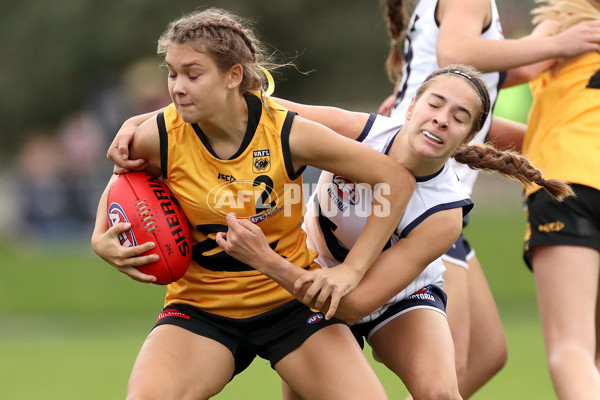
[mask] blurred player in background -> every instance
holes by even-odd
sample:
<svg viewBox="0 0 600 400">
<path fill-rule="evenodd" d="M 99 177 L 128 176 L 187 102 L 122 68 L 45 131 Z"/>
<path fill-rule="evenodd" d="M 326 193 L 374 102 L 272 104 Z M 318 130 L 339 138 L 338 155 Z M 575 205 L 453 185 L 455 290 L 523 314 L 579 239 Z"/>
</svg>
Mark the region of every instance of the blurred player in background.
<svg viewBox="0 0 600 400">
<path fill-rule="evenodd" d="M 386 14 L 392 40 L 387 66 L 389 75 L 396 83 L 394 93 L 383 103 L 378 112 L 403 120 L 416 90 L 427 75 L 439 67 L 452 63 L 470 64 L 482 72 L 490 94 L 492 107 L 503 84 L 510 86 L 526 82 L 553 62 L 549 58 L 575 55 L 600 48 L 600 22 L 584 22 L 551 37 L 534 34 L 516 40 L 504 39 L 495 0 L 419 0 L 407 24 L 408 7 L 405 0 L 388 0 L 386 4 Z M 444 276 L 448 298 L 448 316 L 456 349 L 456 358 L 460 392 L 467 399 L 501 369 L 506 361 L 506 343 L 496 305 L 474 250 L 469 245 L 465 237 L 461 236 L 443 258 L 447 270 Z M 471 143 L 491 142 L 502 148 L 520 149 L 525 126 L 494 117 L 493 125 L 491 114 Z M 472 191 L 477 172 L 465 166 L 457 165 L 456 170 L 468 193 Z M 400 56 L 397 44 L 403 42 L 404 56 Z M 534 68 L 516 68 L 537 62 Z"/>
<path fill-rule="evenodd" d="M 595 50 L 578 56 L 561 59 L 548 70 L 531 82 L 533 101 L 522 152 L 548 176 L 565 180 L 571 183 L 577 196 L 558 204 L 537 187 L 527 190 L 528 225 L 524 253 L 527 265 L 533 269 L 550 374 L 558 399 L 600 399 L 600 374 L 598 369 L 599 335 L 598 325 L 600 264 L 600 114 L 600 54 Z M 534 11 L 534 22 L 538 31 L 550 36 L 559 35 L 581 21 L 600 21 L 600 2 L 592 0 L 548 0 Z"/>
</svg>

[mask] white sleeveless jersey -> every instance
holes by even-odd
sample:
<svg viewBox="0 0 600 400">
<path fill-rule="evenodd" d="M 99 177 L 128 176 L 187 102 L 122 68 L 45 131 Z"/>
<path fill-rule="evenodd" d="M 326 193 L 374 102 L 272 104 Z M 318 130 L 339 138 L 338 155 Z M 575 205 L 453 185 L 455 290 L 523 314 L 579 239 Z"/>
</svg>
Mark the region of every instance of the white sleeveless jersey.
<svg viewBox="0 0 600 400">
<path fill-rule="evenodd" d="M 420 0 L 411 17 L 404 44 L 404 62 L 402 74 L 402 79 L 397 96 L 396 102 L 391 112 L 391 117 L 396 118 L 400 121 L 404 121 L 408 107 L 419 87 L 428 75 L 439 68 L 436 52 L 437 40 L 439 32 L 439 24 L 435 16 L 438 0 Z M 500 40 L 504 39 L 497 8 L 495 0 L 491 0 L 492 16 L 491 23 L 482 33 L 480 37 L 487 39 Z M 495 102 L 506 73 L 486 73 L 482 76 L 488 87 L 492 108 Z M 453 161 L 456 172 L 470 194 L 478 172 L 466 166 Z M 491 112 L 483 127 L 472 140 L 471 143 L 482 143 L 486 140 L 491 123 Z"/>
<path fill-rule="evenodd" d="M 325 171 L 320 176 L 317 188 L 308 203 L 303 226 L 307 233 L 307 242 L 309 247 L 317 251 L 318 255 L 317 262 L 324 268 L 330 268 L 340 264 L 363 230 L 370 211 L 377 212 L 372 206 L 373 198 L 378 196 L 378 188 L 370 190 L 364 186 Z M 448 161 L 442 169 L 433 175 L 417 178 L 416 188 L 396 230 L 388 242 L 386 248 L 405 237 L 428 216 L 440 211 L 462 207 L 464 215 L 469 212 L 473 204 L 468 194 L 458 179 L 450 163 Z M 358 140 L 378 151 L 387 154 L 401 126 L 397 121 L 387 117 L 372 114 Z M 439 257 L 433 262 L 407 287 L 387 302 L 384 306 L 362 319 L 358 323 L 368 322 L 380 316 L 387 308 L 428 285 L 433 284 L 443 288 L 444 284 L 442 276 L 446 268 Z"/>
</svg>

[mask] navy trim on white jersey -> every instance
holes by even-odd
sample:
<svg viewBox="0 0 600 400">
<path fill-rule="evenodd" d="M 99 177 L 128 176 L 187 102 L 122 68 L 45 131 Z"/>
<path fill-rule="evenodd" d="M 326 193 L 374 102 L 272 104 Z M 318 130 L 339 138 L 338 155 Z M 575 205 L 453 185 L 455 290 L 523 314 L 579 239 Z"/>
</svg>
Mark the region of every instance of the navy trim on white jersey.
<svg viewBox="0 0 600 400">
<path fill-rule="evenodd" d="M 427 211 L 416 218 L 409 224 L 400 232 L 396 232 L 400 238 L 405 238 L 411 231 L 428 217 L 436 213 L 441 211 L 446 210 L 457 208 L 462 208 L 463 212 L 463 216 L 467 214 L 474 206 L 473 202 L 469 199 L 466 199 L 444 204 L 440 204 L 427 210 Z"/>
<path fill-rule="evenodd" d="M 388 155 L 391 148 L 396 138 L 399 131 L 395 133 L 391 138 L 383 152 L 384 154 Z"/>
<path fill-rule="evenodd" d="M 434 178 L 443 172 L 444 169 L 442 167 L 441 169 L 434 173 L 430 175 L 418 177 L 415 177 L 416 182 L 425 182 Z"/>
<path fill-rule="evenodd" d="M 365 139 L 372 128 L 374 123 L 377 116 L 376 114 L 372 113 L 371 113 L 368 120 L 360 134 L 356 140 L 356 141 L 361 142 Z"/>
</svg>

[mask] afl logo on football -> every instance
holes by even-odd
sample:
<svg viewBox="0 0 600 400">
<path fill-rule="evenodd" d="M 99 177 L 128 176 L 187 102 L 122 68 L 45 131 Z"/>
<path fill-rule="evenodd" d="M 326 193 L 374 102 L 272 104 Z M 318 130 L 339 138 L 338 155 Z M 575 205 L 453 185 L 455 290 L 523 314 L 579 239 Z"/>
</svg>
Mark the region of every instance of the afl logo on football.
<svg viewBox="0 0 600 400">
<path fill-rule="evenodd" d="M 259 174 L 264 173 L 270 171 L 271 164 L 270 157 L 270 153 L 268 149 L 264 150 L 253 151 L 253 157 L 252 168 L 253 172 Z"/>
<path fill-rule="evenodd" d="M 313 324 L 323 320 L 324 316 L 322 313 L 318 313 L 311 315 L 307 320 L 307 324 Z"/>
<path fill-rule="evenodd" d="M 109 207 L 108 212 L 109 226 L 111 227 L 119 223 L 124 222 L 129 222 L 129 221 L 122 207 L 117 203 L 111 203 Z M 121 245 L 127 247 L 132 247 L 137 246 L 137 241 L 134 234 L 132 228 L 127 231 L 119 234 L 119 240 Z"/>
<path fill-rule="evenodd" d="M 336 192 L 338 196 L 343 202 L 348 204 L 355 205 L 358 203 L 359 199 L 358 191 L 354 182 L 350 180 L 343 177 L 337 175 L 333 175 L 333 183 L 335 186 Z"/>
</svg>

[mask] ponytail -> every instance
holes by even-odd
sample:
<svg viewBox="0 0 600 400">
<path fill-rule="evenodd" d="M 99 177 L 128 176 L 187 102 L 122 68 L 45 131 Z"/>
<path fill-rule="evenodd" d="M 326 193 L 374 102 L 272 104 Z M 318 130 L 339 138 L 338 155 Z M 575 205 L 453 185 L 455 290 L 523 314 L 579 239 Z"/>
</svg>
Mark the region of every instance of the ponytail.
<svg viewBox="0 0 600 400">
<path fill-rule="evenodd" d="M 502 151 L 489 144 L 461 145 L 452 155 L 457 162 L 464 164 L 473 169 L 477 169 L 497 173 L 505 177 L 519 181 L 526 186 L 530 186 L 536 184 L 542 187 L 556 200 L 561 201 L 566 197 L 575 196 L 574 192 L 568 183 L 558 179 L 544 179 L 541 172 L 537 169 L 522 155 L 513 151 Z"/>
<path fill-rule="evenodd" d="M 387 25 L 390 37 L 390 49 L 385 66 L 388 77 L 394 84 L 401 75 L 403 63 L 399 48 L 399 41 L 403 38 L 406 27 L 406 23 L 408 19 L 406 8 L 404 4 L 404 0 L 386 0 L 386 17 Z"/>
</svg>

